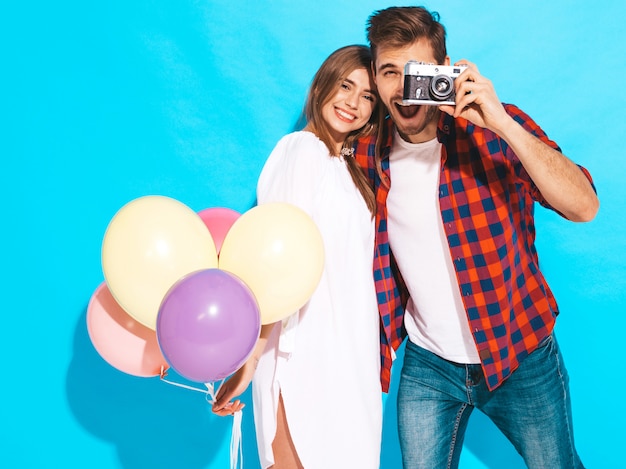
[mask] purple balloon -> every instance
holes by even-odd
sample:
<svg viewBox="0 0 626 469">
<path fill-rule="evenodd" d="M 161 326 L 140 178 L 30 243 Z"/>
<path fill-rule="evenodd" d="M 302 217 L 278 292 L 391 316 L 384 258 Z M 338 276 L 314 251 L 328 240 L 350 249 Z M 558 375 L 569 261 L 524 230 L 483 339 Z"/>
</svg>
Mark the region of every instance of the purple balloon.
<svg viewBox="0 0 626 469">
<path fill-rule="evenodd" d="M 243 365 L 251 353 L 258 339 L 260 330 L 260 311 L 254 295 L 243 281 L 231 273 L 218 269 L 207 269 L 194 272 L 182 278 L 171 287 L 161 303 L 157 318 L 156 330 L 158 342 L 164 357 L 173 369 L 182 376 L 192 381 L 205 383 L 217 381 L 230 375 Z"/>
</svg>

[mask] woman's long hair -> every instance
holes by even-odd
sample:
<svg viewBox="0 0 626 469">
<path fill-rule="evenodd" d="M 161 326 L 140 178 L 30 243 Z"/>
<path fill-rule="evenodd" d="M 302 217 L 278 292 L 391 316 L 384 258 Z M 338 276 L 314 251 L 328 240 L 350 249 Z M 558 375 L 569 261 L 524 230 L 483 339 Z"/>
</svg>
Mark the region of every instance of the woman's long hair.
<svg viewBox="0 0 626 469">
<path fill-rule="evenodd" d="M 332 156 L 336 152 L 328 125 L 322 116 L 322 109 L 335 95 L 339 87 L 351 72 L 357 69 L 363 68 L 371 75 L 371 54 L 368 47 L 360 45 L 350 45 L 337 50 L 328 57 L 317 72 L 312 82 L 306 103 L 305 112 L 308 127 L 327 147 Z M 376 211 L 376 203 L 374 193 L 368 179 L 362 169 L 351 156 L 346 156 L 345 160 L 350 174 L 357 189 L 361 193 L 373 217 Z M 384 118 L 380 101 L 377 94 L 377 102 L 368 123 L 363 127 L 350 133 L 344 141 L 342 148 L 351 150 L 357 139 L 376 134 L 381 126 Z"/>
</svg>

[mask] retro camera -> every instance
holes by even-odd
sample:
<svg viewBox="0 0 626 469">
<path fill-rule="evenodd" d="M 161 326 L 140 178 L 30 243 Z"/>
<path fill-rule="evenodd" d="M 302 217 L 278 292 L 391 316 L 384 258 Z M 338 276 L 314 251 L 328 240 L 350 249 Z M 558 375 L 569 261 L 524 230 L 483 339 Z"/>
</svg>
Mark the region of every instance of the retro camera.
<svg viewBox="0 0 626 469">
<path fill-rule="evenodd" d="M 454 80 L 467 66 L 450 66 L 430 64 L 416 61 L 410 61 L 405 65 L 404 74 L 404 80 L 403 103 L 407 104 L 428 105 L 455 104 L 455 93 Z"/>
</svg>

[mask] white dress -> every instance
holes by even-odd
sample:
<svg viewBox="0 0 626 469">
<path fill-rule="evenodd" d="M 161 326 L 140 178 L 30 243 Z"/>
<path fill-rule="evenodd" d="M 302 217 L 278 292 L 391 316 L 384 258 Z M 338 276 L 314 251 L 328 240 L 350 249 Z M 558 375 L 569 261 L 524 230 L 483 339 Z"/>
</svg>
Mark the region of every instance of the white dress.
<svg viewBox="0 0 626 469">
<path fill-rule="evenodd" d="M 258 182 L 257 199 L 259 204 L 270 202 L 289 202 L 299 207 L 310 215 L 321 232 L 325 250 L 325 266 L 319 285 L 306 305 L 274 328 L 253 380 L 253 405 L 261 467 L 266 468 L 274 463 L 271 445 L 275 435 L 278 398 L 282 394 L 287 421 L 296 450 L 305 469 L 379 468 L 382 425 L 382 401 L 380 377 L 379 319 L 372 270 L 374 238 L 374 223 L 363 199 L 353 182 L 346 165 L 340 158 L 330 156 L 326 146 L 312 133 L 303 131 L 291 133 L 280 140 L 266 162 Z"/>
</svg>

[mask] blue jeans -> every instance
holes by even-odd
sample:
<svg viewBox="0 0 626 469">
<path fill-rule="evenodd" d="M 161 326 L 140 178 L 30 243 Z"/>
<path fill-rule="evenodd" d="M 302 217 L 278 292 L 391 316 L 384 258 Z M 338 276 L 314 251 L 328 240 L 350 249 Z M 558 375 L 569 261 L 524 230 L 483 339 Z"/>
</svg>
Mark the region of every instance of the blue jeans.
<svg viewBox="0 0 626 469">
<path fill-rule="evenodd" d="M 568 377 L 556 339 L 552 336 L 546 339 L 501 386 L 493 391 L 488 390 L 480 365 L 466 365 L 450 362 L 410 342 L 407 343 L 398 394 L 398 426 L 404 469 L 457 468 L 470 414 L 475 407 L 485 413 L 512 443 L 530 469 L 582 468 L 583 466 L 575 449 L 572 422 Z"/>
</svg>

